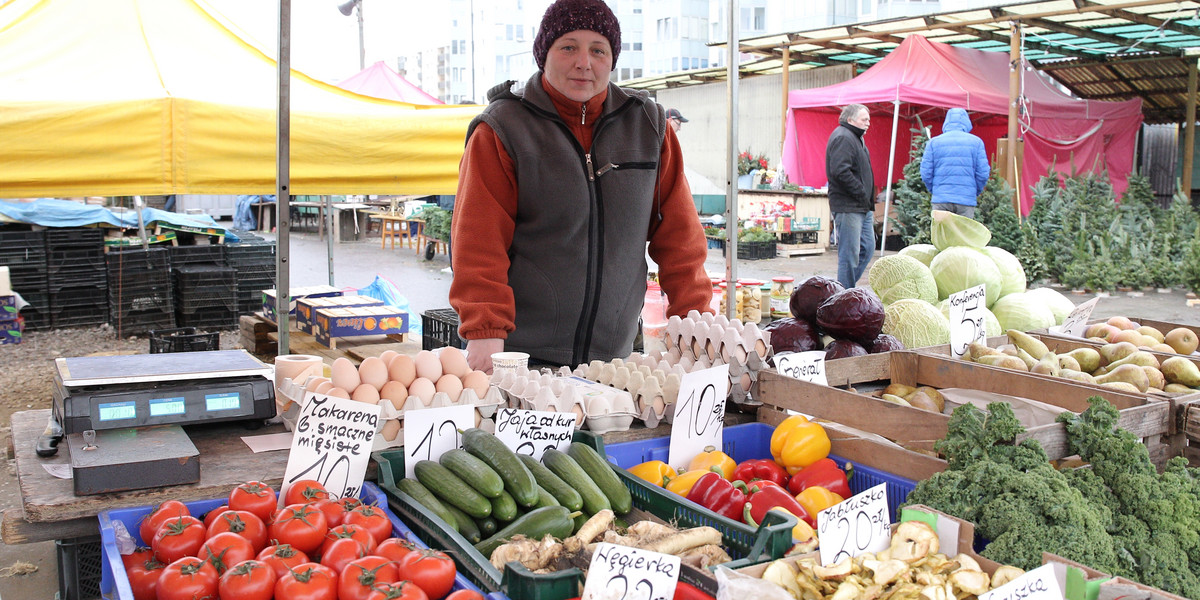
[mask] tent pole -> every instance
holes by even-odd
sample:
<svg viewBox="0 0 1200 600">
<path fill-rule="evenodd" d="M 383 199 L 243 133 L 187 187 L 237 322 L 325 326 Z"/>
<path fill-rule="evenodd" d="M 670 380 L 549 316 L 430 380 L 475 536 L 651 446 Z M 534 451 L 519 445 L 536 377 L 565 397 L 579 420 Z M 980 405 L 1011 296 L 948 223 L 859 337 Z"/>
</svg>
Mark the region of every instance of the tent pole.
<svg viewBox="0 0 1200 600">
<path fill-rule="evenodd" d="M 888 228 L 888 217 L 890 210 L 890 202 L 892 195 L 890 184 L 894 173 L 895 153 L 900 107 L 900 99 L 893 100 L 893 107 L 894 111 L 892 123 L 890 147 L 888 161 L 887 178 L 883 185 L 885 202 L 880 240 L 880 258 L 884 255 L 886 241 Z"/>
<path fill-rule="evenodd" d="M 276 195 L 278 208 L 277 213 L 276 294 L 278 343 L 277 356 L 290 354 L 289 327 L 291 301 L 289 272 L 290 268 L 289 238 L 290 234 L 290 46 L 291 24 L 291 0 L 280 0 L 277 73 L 277 116 Z"/>
<path fill-rule="evenodd" d="M 1017 159 L 1017 140 L 1019 120 L 1019 107 L 1021 56 L 1021 25 L 1019 21 L 1011 21 L 1012 30 L 1010 34 L 1010 53 L 1009 104 L 1007 129 L 1006 152 L 1007 182 L 1014 189 L 1013 206 L 1016 214 L 1021 218 L 1021 192 L 1017 186 L 1017 170 L 1019 166 Z"/>
<path fill-rule="evenodd" d="M 331 287 L 335 286 L 334 281 L 334 248 L 333 237 L 335 225 L 340 225 L 340 220 L 333 217 L 333 208 L 332 195 L 325 196 L 326 206 L 323 217 L 326 223 L 326 231 L 330 234 L 326 236 L 327 248 L 328 276 L 328 282 Z"/>
<path fill-rule="evenodd" d="M 739 231 L 737 181 L 738 125 L 736 108 L 738 103 L 739 73 L 738 65 L 740 56 L 738 21 L 738 0 L 730 0 L 727 18 L 728 27 L 727 90 L 727 117 L 729 125 L 727 131 L 727 180 L 726 265 L 726 316 L 731 320 L 736 317 L 737 240 Z"/>
<path fill-rule="evenodd" d="M 1192 184 L 1192 173 L 1194 162 L 1195 129 L 1197 94 L 1197 63 L 1188 61 L 1192 64 L 1187 64 L 1188 72 L 1188 92 L 1185 116 L 1185 133 L 1184 150 L 1180 191 L 1188 198 L 1190 203 Z"/>
<path fill-rule="evenodd" d="M 781 75 L 782 104 L 781 117 L 780 158 L 782 160 L 783 145 L 786 138 L 786 128 L 788 109 L 788 101 L 790 81 L 790 45 L 783 46 L 782 63 L 783 67 Z"/>
</svg>

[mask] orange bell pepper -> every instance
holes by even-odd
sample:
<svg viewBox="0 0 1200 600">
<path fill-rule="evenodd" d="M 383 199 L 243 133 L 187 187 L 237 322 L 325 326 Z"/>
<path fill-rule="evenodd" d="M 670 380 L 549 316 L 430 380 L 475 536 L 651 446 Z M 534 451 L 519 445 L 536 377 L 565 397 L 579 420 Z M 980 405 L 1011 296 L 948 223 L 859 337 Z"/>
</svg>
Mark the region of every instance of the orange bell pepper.
<svg viewBox="0 0 1200 600">
<path fill-rule="evenodd" d="M 832 445 L 827 434 L 822 426 L 800 415 L 792 415 L 777 426 L 771 437 L 771 453 L 776 462 L 788 470 L 789 474 L 795 474 L 804 468 L 827 456 Z"/>
<path fill-rule="evenodd" d="M 733 474 L 737 464 L 732 458 L 723 452 L 717 450 L 711 446 L 707 446 L 704 451 L 692 459 L 688 467 L 688 471 L 699 470 L 707 472 L 714 467 L 718 469 L 724 479 L 732 481 Z"/>
<path fill-rule="evenodd" d="M 671 467 L 662 461 L 655 460 L 642 463 L 629 468 L 629 473 L 650 483 L 659 487 L 664 487 L 668 481 L 677 477 L 677 472 Z"/>
<path fill-rule="evenodd" d="M 713 471 L 706 469 L 691 470 L 678 474 L 678 476 L 667 481 L 665 489 L 678 495 L 686 497 L 699 478 Z"/>
<path fill-rule="evenodd" d="M 796 497 L 797 502 L 807 511 L 810 519 L 809 524 L 816 528 L 816 521 L 818 513 L 843 501 L 843 497 L 820 486 L 812 486 L 801 491 Z"/>
</svg>

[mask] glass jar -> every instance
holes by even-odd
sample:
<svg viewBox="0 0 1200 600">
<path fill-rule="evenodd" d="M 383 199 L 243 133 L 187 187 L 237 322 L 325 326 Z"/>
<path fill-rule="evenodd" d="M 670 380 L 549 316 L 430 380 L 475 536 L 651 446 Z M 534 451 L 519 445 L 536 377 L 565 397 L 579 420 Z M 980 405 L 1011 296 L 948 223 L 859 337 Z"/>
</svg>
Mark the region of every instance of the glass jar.
<svg viewBox="0 0 1200 600">
<path fill-rule="evenodd" d="M 794 277 L 786 276 L 772 278 L 772 285 L 770 295 L 770 316 L 775 319 L 790 317 L 790 298 L 794 288 Z"/>
<path fill-rule="evenodd" d="M 741 283 L 735 283 L 734 304 L 735 318 L 743 319 L 743 312 L 745 292 Z M 727 282 L 720 283 L 720 302 L 718 314 L 727 314 L 726 310 L 727 306 L 726 304 Z"/>
<path fill-rule="evenodd" d="M 740 317 L 743 323 L 760 323 L 762 319 L 763 299 L 762 287 L 764 282 L 760 280 L 746 279 L 742 279 L 737 282 L 741 290 L 741 304 Z"/>
</svg>

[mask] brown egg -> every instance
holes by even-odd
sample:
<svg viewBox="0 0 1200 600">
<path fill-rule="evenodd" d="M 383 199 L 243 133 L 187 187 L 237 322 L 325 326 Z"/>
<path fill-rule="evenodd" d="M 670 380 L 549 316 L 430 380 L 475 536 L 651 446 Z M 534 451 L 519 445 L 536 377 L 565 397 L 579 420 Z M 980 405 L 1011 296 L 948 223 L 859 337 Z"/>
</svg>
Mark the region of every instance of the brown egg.
<svg viewBox="0 0 1200 600">
<path fill-rule="evenodd" d="M 450 402 L 457 403 L 464 387 L 458 376 L 448 373 L 438 379 L 435 386 L 436 392 L 444 392 L 449 396 Z"/>
<path fill-rule="evenodd" d="M 321 383 L 325 383 L 331 381 L 327 378 L 323 377 L 312 377 L 305 386 L 305 391 L 314 392 L 319 387 Z"/>
<path fill-rule="evenodd" d="M 390 365 L 390 363 L 394 358 L 394 357 L 399 355 L 399 353 L 393 350 L 386 350 L 379 355 L 380 360 L 382 360 L 385 365 Z"/>
<path fill-rule="evenodd" d="M 352 400 L 358 401 L 370 404 L 377 404 L 380 399 L 379 391 L 373 385 L 364 382 L 357 387 L 351 395 Z"/>
<path fill-rule="evenodd" d="M 344 357 L 339 357 L 333 363 L 331 380 L 334 386 L 346 390 L 354 390 L 362 383 L 356 366 L 348 359 Z"/>
<path fill-rule="evenodd" d="M 327 380 L 320 383 L 313 391 L 318 394 L 328 394 L 330 390 L 336 387 L 329 381 Z"/>
<path fill-rule="evenodd" d="M 437 381 L 443 374 L 441 363 L 437 355 L 430 351 L 426 350 L 422 350 L 413 358 L 417 377 L 427 379 L 432 382 Z"/>
<path fill-rule="evenodd" d="M 333 387 L 326 392 L 327 396 L 336 397 L 347 399 L 351 398 L 350 394 L 344 389 L 339 387 Z"/>
<path fill-rule="evenodd" d="M 398 419 L 389 419 L 384 425 L 380 433 L 386 441 L 390 442 L 395 441 L 401 429 L 401 421 Z"/>
<path fill-rule="evenodd" d="M 475 369 L 462 378 L 462 382 L 464 389 L 471 388 L 476 394 L 478 398 L 482 399 L 486 394 L 490 385 L 490 380 L 486 373 Z"/>
<path fill-rule="evenodd" d="M 442 366 L 443 373 L 447 373 L 452 374 L 460 378 L 465 377 L 471 370 L 468 365 L 466 357 L 460 349 L 451 346 L 443 348 L 439 354 L 439 358 Z"/>
<path fill-rule="evenodd" d="M 416 377 L 416 371 L 414 362 L 412 357 L 402 354 L 393 358 L 389 365 L 389 380 L 402 383 L 406 388 L 410 386 Z"/>
<path fill-rule="evenodd" d="M 378 357 L 368 357 L 358 366 L 358 372 L 362 383 L 371 385 L 378 392 L 388 380 L 388 369 L 386 364 Z"/>
<path fill-rule="evenodd" d="M 379 392 L 380 398 L 389 400 L 393 406 L 398 410 L 403 410 L 405 402 L 409 394 L 407 388 L 401 383 L 397 381 L 389 381 Z"/>
<path fill-rule="evenodd" d="M 433 396 L 437 391 L 434 383 L 426 378 L 418 377 L 408 387 L 409 396 L 417 396 L 420 400 L 422 405 L 427 407 L 431 404 Z"/>
</svg>

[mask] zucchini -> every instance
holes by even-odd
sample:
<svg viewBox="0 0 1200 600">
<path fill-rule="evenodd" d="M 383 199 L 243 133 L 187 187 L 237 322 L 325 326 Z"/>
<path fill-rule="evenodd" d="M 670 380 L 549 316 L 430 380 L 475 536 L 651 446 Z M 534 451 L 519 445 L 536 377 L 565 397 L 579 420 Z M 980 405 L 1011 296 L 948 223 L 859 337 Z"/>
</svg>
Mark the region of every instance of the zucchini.
<svg viewBox="0 0 1200 600">
<path fill-rule="evenodd" d="M 411 497 L 420 505 L 426 508 L 443 521 L 454 531 L 458 531 L 456 518 L 437 497 L 418 481 L 414 479 L 403 479 L 397 482 L 398 489 Z"/>
<path fill-rule="evenodd" d="M 516 454 L 494 435 L 477 428 L 469 428 L 462 433 L 462 448 L 483 461 L 495 470 L 504 482 L 504 487 L 519 506 L 532 507 L 537 503 L 538 497 L 535 479 Z"/>
<path fill-rule="evenodd" d="M 490 537 L 498 531 L 497 521 L 491 517 L 486 518 L 475 521 L 480 531 L 481 536 L 484 538 Z"/>
<path fill-rule="evenodd" d="M 542 461 L 551 471 L 579 493 L 583 503 L 583 512 L 589 515 L 593 515 L 601 510 L 612 508 L 610 501 L 597 485 L 571 456 L 555 449 L 547 449 L 543 455 Z"/>
<path fill-rule="evenodd" d="M 583 502 L 579 492 L 567 484 L 539 461 L 529 455 L 517 455 L 533 475 L 538 485 L 555 497 L 559 504 L 573 511 L 582 510 Z"/>
<path fill-rule="evenodd" d="M 473 519 L 463 511 L 452 505 L 446 504 L 445 506 L 454 516 L 457 522 L 459 533 L 465 538 L 473 544 L 482 540 L 481 532 Z"/>
<path fill-rule="evenodd" d="M 592 447 L 580 442 L 572 442 L 568 449 L 568 455 L 574 459 L 600 489 L 608 499 L 614 512 L 621 515 L 629 513 L 632 509 L 632 499 L 629 489 L 624 485 L 607 460 L 603 457 Z"/>
<path fill-rule="evenodd" d="M 539 508 L 549 506 L 561 506 L 561 504 L 547 491 L 539 486 L 538 488 L 539 494 L 539 501 L 536 507 Z"/>
<path fill-rule="evenodd" d="M 485 557 L 490 559 L 493 551 L 514 536 L 519 534 L 538 541 L 548 534 L 559 539 L 565 539 L 572 534 L 574 523 L 571 513 L 564 506 L 538 508 L 523 515 L 486 540 L 475 545 L 476 549 Z"/>
<path fill-rule="evenodd" d="M 474 518 L 483 518 L 489 516 L 492 510 L 490 502 L 485 498 L 447 469 L 435 461 L 429 460 L 420 460 L 414 467 L 414 471 L 418 480 L 436 496 L 448 504 L 452 504 Z"/>
<path fill-rule="evenodd" d="M 489 498 L 496 498 L 504 489 L 504 482 L 497 473 L 483 461 L 460 448 L 456 448 L 445 453 L 439 458 L 439 463 L 459 477 L 483 496 Z"/>
<path fill-rule="evenodd" d="M 491 517 L 497 521 L 507 523 L 517 518 L 518 514 L 518 507 L 511 495 L 506 491 L 502 491 L 501 495 L 496 498 L 490 499 L 492 510 Z"/>
</svg>

